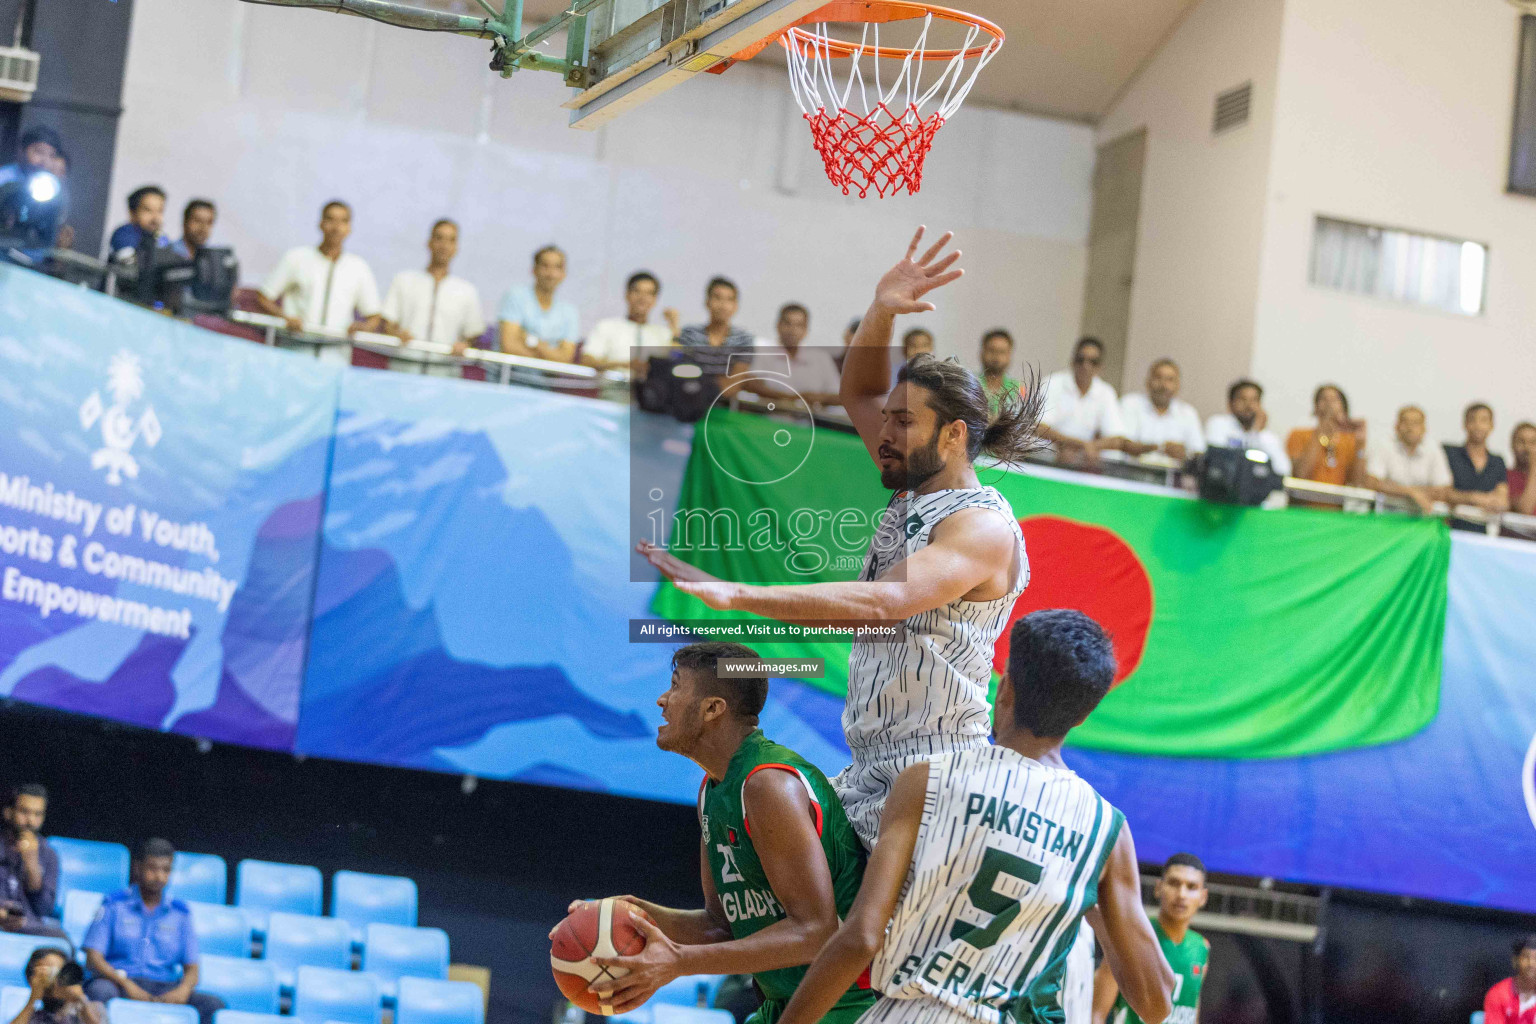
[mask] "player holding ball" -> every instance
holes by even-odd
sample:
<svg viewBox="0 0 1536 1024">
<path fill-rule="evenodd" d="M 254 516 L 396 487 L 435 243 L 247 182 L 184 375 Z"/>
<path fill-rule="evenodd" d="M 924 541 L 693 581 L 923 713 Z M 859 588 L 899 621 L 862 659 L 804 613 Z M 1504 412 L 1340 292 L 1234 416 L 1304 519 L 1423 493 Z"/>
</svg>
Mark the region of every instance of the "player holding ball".
<svg viewBox="0 0 1536 1024">
<path fill-rule="evenodd" d="M 703 909 L 685 910 L 663 907 L 632 896 L 600 903 L 613 915 L 626 913 L 645 940 L 644 949 L 632 956 L 592 955 L 591 962 L 605 972 L 590 983 L 604 1013 L 624 1013 L 642 1004 L 660 987 L 678 976 L 701 974 L 753 974 L 766 1001 L 751 1019 L 752 1024 L 774 1024 L 809 965 L 836 929 L 858 893 L 864 866 L 864 852 L 828 779 L 807 760 L 767 738 L 756 725 L 768 691 L 767 678 L 721 675 L 718 663 L 722 658 L 758 658 L 750 647 L 716 641 L 686 646 L 673 653 L 671 685 L 658 701 L 664 719 L 657 736 L 657 746 L 694 760 L 707 773 L 699 794 Z M 876 1001 L 866 984 L 856 984 L 841 995 L 821 1020 L 833 1024 L 851 1024 Z M 572 915 L 590 914 L 593 906 L 579 902 L 571 906 Z"/>
</svg>

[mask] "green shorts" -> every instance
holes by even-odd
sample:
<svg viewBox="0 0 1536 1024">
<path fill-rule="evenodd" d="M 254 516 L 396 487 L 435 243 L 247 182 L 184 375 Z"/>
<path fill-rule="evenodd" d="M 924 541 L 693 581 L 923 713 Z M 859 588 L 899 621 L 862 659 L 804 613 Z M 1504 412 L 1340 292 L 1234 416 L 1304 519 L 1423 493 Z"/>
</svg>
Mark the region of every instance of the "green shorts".
<svg viewBox="0 0 1536 1024">
<path fill-rule="evenodd" d="M 877 1002 L 878 994 L 871 990 L 860 990 L 846 995 L 821 1019 L 820 1024 L 853 1024 Z M 776 1024 L 787 1004 L 785 1000 L 765 1000 L 761 1007 L 747 1019 L 746 1024 Z"/>
</svg>

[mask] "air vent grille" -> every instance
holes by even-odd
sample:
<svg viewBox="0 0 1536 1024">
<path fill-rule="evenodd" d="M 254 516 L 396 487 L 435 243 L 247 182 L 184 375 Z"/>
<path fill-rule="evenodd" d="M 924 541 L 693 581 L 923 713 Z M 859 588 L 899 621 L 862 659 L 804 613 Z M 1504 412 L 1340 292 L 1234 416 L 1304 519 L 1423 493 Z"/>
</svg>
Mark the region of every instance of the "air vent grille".
<svg viewBox="0 0 1536 1024">
<path fill-rule="evenodd" d="M 1213 123 L 1213 134 L 1220 134 L 1244 124 L 1249 120 L 1252 88 L 1252 82 L 1247 82 L 1237 87 L 1218 94 L 1215 100 Z"/>
</svg>

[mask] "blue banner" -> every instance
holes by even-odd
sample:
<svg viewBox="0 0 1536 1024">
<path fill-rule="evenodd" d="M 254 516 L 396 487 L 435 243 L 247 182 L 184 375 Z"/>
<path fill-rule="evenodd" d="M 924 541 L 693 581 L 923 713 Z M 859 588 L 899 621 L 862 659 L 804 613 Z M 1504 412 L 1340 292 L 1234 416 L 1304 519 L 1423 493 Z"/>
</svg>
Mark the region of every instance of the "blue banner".
<svg viewBox="0 0 1536 1024">
<path fill-rule="evenodd" d="M 314 361 L 225 338 L 29 272 L 0 264 L 0 579 L 0 695 L 213 739 L 274 748 L 290 748 L 295 733 L 323 490 L 339 375 Z"/>
</svg>

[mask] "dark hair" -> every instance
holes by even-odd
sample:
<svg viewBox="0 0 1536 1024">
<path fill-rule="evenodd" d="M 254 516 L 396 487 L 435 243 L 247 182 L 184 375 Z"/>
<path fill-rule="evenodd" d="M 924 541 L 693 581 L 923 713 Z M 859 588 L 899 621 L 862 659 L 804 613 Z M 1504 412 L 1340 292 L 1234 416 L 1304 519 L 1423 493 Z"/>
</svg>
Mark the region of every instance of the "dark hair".
<svg viewBox="0 0 1536 1024">
<path fill-rule="evenodd" d="M 1229 406 L 1235 399 L 1237 394 L 1242 390 L 1246 388 L 1251 388 L 1255 390 L 1259 398 L 1262 398 L 1264 392 L 1262 386 L 1253 380 L 1247 379 L 1239 379 L 1230 386 L 1228 392 L 1228 400 Z"/>
<path fill-rule="evenodd" d="M 626 282 L 626 292 L 633 289 L 637 284 L 648 281 L 655 285 L 659 295 L 661 288 L 659 280 L 650 272 L 641 270 L 631 275 Z"/>
<path fill-rule="evenodd" d="M 1493 418 L 1493 411 L 1487 403 L 1479 401 L 1467 406 L 1464 411 L 1463 418 L 1464 423 L 1475 412 L 1479 410 L 1487 411 L 1490 417 Z"/>
<path fill-rule="evenodd" d="M 1039 738 L 1061 738 L 1088 716 L 1111 688 L 1117 667 L 1111 640 L 1096 622 L 1081 612 L 1069 609 L 1036 611 L 1018 620 L 1011 629 L 1008 674 L 1014 690 L 1014 722 Z"/>
<path fill-rule="evenodd" d="M 715 276 L 707 283 L 705 296 L 706 300 L 716 287 L 724 287 L 729 288 L 732 292 L 734 297 L 739 297 L 739 291 L 735 283 L 729 279 L 722 276 Z"/>
<path fill-rule="evenodd" d="M 1536 430 L 1536 423 L 1529 421 L 1521 421 L 1515 425 L 1511 434 L 1511 442 L 1523 430 L 1529 429 Z"/>
<path fill-rule="evenodd" d="M 1322 394 L 1326 391 L 1331 390 L 1335 392 L 1339 395 L 1345 416 L 1349 414 L 1349 404 L 1347 396 L 1340 387 L 1334 384 L 1325 383 L 1317 387 L 1314 392 L 1313 399 L 1314 410 Z"/>
<path fill-rule="evenodd" d="M 903 348 L 909 343 L 911 339 L 919 335 L 927 336 L 932 341 L 934 337 L 932 332 L 925 328 L 921 327 L 914 327 L 905 332 L 902 337 Z"/>
<path fill-rule="evenodd" d="M 57 151 L 62 149 L 62 138 L 56 130 L 46 125 L 35 125 L 22 134 L 19 141 L 19 147 L 23 151 L 33 145 L 39 143 L 46 143 Z"/>
<path fill-rule="evenodd" d="M 723 676 L 716 669 L 721 658 L 759 658 L 758 652 L 744 645 L 732 642 L 712 641 L 689 644 L 677 650 L 672 655 L 673 668 L 694 672 L 707 695 L 723 697 L 734 716 L 745 719 L 756 719 L 765 705 L 768 692 L 767 677 Z"/>
<path fill-rule="evenodd" d="M 1164 873 L 1174 866 L 1187 866 L 1200 872 L 1203 881 L 1207 873 L 1207 869 L 1199 857 L 1191 853 L 1183 852 L 1178 852 L 1169 857 L 1164 863 L 1163 868 Z"/>
<path fill-rule="evenodd" d="M 1163 366 L 1171 367 L 1177 373 L 1181 373 L 1179 366 L 1172 358 L 1166 357 L 1162 357 L 1154 361 L 1149 368 L 1149 375 L 1154 372 L 1159 368 Z"/>
<path fill-rule="evenodd" d="M 134 863 L 141 863 L 149 859 L 162 858 L 174 858 L 175 850 L 171 843 L 165 839 L 156 837 L 144 840 L 135 849 L 133 859 Z"/>
<path fill-rule="evenodd" d="M 130 214 L 136 212 L 143 200 L 150 196 L 159 196 L 163 201 L 166 197 L 165 193 L 160 187 L 153 185 L 146 185 L 139 188 L 130 193 L 127 199 L 127 206 Z"/>
<path fill-rule="evenodd" d="M 790 302 L 781 307 L 778 314 L 778 321 L 782 321 L 784 317 L 793 312 L 798 312 L 806 318 L 807 324 L 809 321 L 809 311 L 804 305 L 796 302 Z"/>
<path fill-rule="evenodd" d="M 183 212 L 183 224 L 187 221 L 196 210 L 205 208 L 216 215 L 217 211 L 214 203 L 210 200 L 199 198 L 194 198 L 185 205 Z"/>
<path fill-rule="evenodd" d="M 48 792 L 45 786 L 39 783 L 23 783 L 13 787 L 10 792 L 10 806 L 14 806 L 18 798 L 22 796 L 28 796 L 41 799 L 45 801 L 48 799 Z"/>
<path fill-rule="evenodd" d="M 1091 345 L 1098 348 L 1101 358 L 1105 350 L 1103 344 L 1097 337 L 1085 336 L 1079 339 L 1074 345 L 1072 353 L 1074 359 L 1080 354 L 1082 349 L 1086 346 Z"/>
<path fill-rule="evenodd" d="M 848 333 L 856 333 L 860 327 L 861 321 L 860 317 L 853 318 L 845 329 Z"/>
<path fill-rule="evenodd" d="M 442 226 L 452 226 L 458 233 L 459 225 L 452 218 L 443 217 L 434 222 L 429 232 L 429 236 Z"/>
<path fill-rule="evenodd" d="M 966 458 L 971 462 L 984 452 L 1005 463 L 1016 463 L 1043 445 L 1036 432 L 1044 404 L 1045 392 L 1035 368 L 1026 366 L 1020 388 L 1002 395 L 995 415 L 989 415 L 988 399 L 979 379 L 952 357 L 940 361 L 930 353 L 919 353 L 903 365 L 897 375 L 897 382 L 923 388 L 927 392 L 926 401 L 937 417 L 936 430 L 956 420 L 963 421 L 967 426 Z"/>
<path fill-rule="evenodd" d="M 541 257 L 547 254 L 552 253 L 560 255 L 563 262 L 566 258 L 566 254 L 558 246 L 551 243 L 541 247 L 534 252 L 532 263 L 536 267 Z"/>
<path fill-rule="evenodd" d="M 68 165 L 71 161 L 68 153 L 63 148 L 55 146 L 56 157 L 65 164 Z"/>
<path fill-rule="evenodd" d="M 981 347 L 985 348 L 987 342 L 995 337 L 1002 337 L 1006 342 L 1011 350 L 1014 346 L 1014 340 L 1009 332 L 1005 329 L 1000 327 L 996 327 L 983 334 L 981 338 Z"/>
<path fill-rule="evenodd" d="M 322 206 L 321 215 L 323 219 L 327 212 L 334 207 L 338 207 L 346 211 L 350 218 L 352 209 L 347 202 L 338 199 L 334 199 L 327 202 Z"/>
<path fill-rule="evenodd" d="M 30 981 L 30 976 L 33 970 L 48 956 L 55 955 L 69 963 L 70 959 L 66 951 L 56 946 L 46 945 L 34 949 L 26 962 L 22 976 Z"/>
<path fill-rule="evenodd" d="M 1517 958 L 1524 952 L 1528 950 L 1536 950 L 1536 933 L 1532 933 L 1521 937 L 1515 940 L 1512 945 L 1512 956 Z"/>
</svg>

